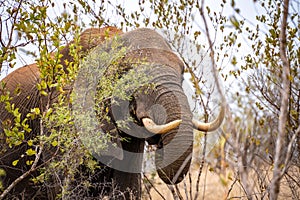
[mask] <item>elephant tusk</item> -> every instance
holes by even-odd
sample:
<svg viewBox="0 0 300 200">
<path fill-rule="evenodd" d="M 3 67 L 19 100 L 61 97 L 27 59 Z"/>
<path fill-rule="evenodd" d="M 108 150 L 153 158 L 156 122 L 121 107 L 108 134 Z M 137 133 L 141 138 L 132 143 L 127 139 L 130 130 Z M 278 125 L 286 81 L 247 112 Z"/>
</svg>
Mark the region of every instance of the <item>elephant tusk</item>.
<svg viewBox="0 0 300 200">
<path fill-rule="evenodd" d="M 146 129 L 151 132 L 155 134 L 164 134 L 178 127 L 182 121 L 183 120 L 175 120 L 166 124 L 161 125 L 157 125 L 152 119 L 148 118 L 143 118 L 142 121 Z"/>
<path fill-rule="evenodd" d="M 210 132 L 216 130 L 218 128 L 219 128 L 223 121 L 225 114 L 225 107 L 223 106 L 221 106 L 221 109 L 219 115 L 214 121 L 207 123 L 200 122 L 199 120 L 195 119 L 192 120 L 195 129 L 196 129 L 200 131 Z"/>
</svg>

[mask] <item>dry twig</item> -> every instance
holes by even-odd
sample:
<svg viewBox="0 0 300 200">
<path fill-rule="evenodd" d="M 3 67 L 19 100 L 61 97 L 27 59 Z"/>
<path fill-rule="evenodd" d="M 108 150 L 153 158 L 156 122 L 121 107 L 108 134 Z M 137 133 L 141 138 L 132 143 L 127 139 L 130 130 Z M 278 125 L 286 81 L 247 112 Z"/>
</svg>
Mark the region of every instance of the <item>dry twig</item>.
<svg viewBox="0 0 300 200">
<path fill-rule="evenodd" d="M 287 122 L 289 101 L 290 89 L 290 79 L 289 81 L 290 73 L 290 68 L 286 53 L 287 40 L 286 35 L 287 23 L 289 3 L 289 0 L 284 0 L 283 5 L 283 16 L 281 25 L 280 38 L 280 55 L 282 63 L 282 81 L 281 100 L 280 113 L 279 117 L 278 132 L 276 143 L 275 155 L 274 164 L 273 176 L 270 187 L 270 199 L 274 200 L 278 198 L 280 187 L 280 181 L 282 177 L 282 166 L 284 163 L 283 159 L 287 156 L 283 150 L 285 147 L 286 125 Z"/>
</svg>

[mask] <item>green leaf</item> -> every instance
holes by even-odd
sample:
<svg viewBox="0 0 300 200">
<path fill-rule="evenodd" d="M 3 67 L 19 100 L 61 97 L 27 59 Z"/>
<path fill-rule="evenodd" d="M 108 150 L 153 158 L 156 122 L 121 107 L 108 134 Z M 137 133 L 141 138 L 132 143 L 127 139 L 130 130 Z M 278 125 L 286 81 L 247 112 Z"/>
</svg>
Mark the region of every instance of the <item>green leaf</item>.
<svg viewBox="0 0 300 200">
<path fill-rule="evenodd" d="M 19 111 L 18 113 L 19 109 L 20 108 L 16 108 L 13 112 L 13 115 L 16 117 L 20 116 L 19 115 Z"/>
<path fill-rule="evenodd" d="M 42 94 L 40 95 L 46 96 L 49 94 L 45 91 L 43 90 L 39 92 Z"/>
<path fill-rule="evenodd" d="M 235 16 L 231 16 L 233 17 L 230 17 L 230 21 L 232 24 L 236 29 L 240 29 L 240 25 L 238 20 L 237 20 Z"/>
<path fill-rule="evenodd" d="M 237 63 L 237 60 L 235 56 L 234 55 L 231 61 L 231 64 L 234 65 L 238 64 Z"/>
<path fill-rule="evenodd" d="M 26 152 L 26 153 L 28 156 L 32 156 L 36 154 L 36 151 L 32 149 L 28 149 Z"/>
<path fill-rule="evenodd" d="M 32 146 L 33 144 L 33 140 L 28 140 L 27 142 L 28 146 Z"/>
<path fill-rule="evenodd" d="M 58 144 L 59 143 L 55 140 L 50 144 L 54 147 L 56 147 Z"/>
<path fill-rule="evenodd" d="M 12 165 L 15 166 L 18 164 L 19 160 L 16 160 L 12 162 Z"/>
<path fill-rule="evenodd" d="M 31 109 L 31 112 L 37 115 L 41 114 L 40 113 L 40 109 L 38 108 L 33 108 L 35 109 Z"/>
<path fill-rule="evenodd" d="M 7 175 L 6 174 L 5 170 L 4 170 L 0 168 L 0 177 L 3 176 Z"/>
<path fill-rule="evenodd" d="M 27 160 L 26 163 L 26 165 L 32 165 L 33 161 L 31 160 Z"/>
<path fill-rule="evenodd" d="M 46 112 L 45 117 L 48 118 L 52 113 L 53 109 L 51 108 L 49 108 Z"/>
</svg>

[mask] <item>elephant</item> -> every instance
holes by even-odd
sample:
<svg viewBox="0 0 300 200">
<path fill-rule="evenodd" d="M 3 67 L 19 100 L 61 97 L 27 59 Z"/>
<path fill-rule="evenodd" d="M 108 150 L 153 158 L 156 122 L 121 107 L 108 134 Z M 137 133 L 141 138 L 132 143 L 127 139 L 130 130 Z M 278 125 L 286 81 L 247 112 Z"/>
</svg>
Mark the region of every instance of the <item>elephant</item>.
<svg viewBox="0 0 300 200">
<path fill-rule="evenodd" d="M 117 34 L 121 45 L 127 48 L 123 60 L 118 65 L 124 69 L 119 75 L 119 79 L 130 70 L 144 67 L 145 63 L 150 63 L 150 67 L 145 71 L 154 85 L 150 87 L 142 87 L 132 93 L 130 100 L 124 104 L 113 105 L 110 101 L 108 105 L 110 120 L 102 122 L 101 129 L 126 140 L 120 140 L 114 141 L 121 150 L 120 155 L 108 154 L 101 155 L 96 159 L 102 167 L 97 176 L 91 180 L 98 183 L 107 181 L 113 183 L 115 188 L 122 192 L 124 199 L 141 199 L 141 175 L 144 147 L 146 142 L 157 147 L 155 154 L 155 164 L 159 176 L 166 184 L 176 184 L 182 181 L 189 169 L 191 162 L 193 147 L 193 129 L 207 132 L 216 130 L 221 125 L 224 118 L 225 112 L 222 106 L 219 115 L 212 122 L 204 123 L 194 119 L 186 96 L 182 88 L 183 76 L 185 64 L 182 60 L 172 49 L 166 40 L 154 30 L 147 28 L 141 28 L 124 33 L 115 27 L 107 27 L 98 29 L 88 29 L 82 33 L 80 42 L 82 54 L 87 59 L 90 52 L 104 43 L 105 37 L 111 38 Z M 47 99 L 39 93 L 36 87 L 40 80 L 40 71 L 36 64 L 31 64 L 16 70 L 3 79 L 7 89 L 13 96 L 12 102 L 19 107 L 23 117 L 33 108 L 37 107 L 44 111 Z M 20 152 L 24 152 L 27 147 L 26 143 L 13 148 L 7 148 L 7 152 L 0 152 L 0 167 L 6 170 L 6 176 L 2 179 L 4 186 L 7 186 L 29 169 L 25 164 L 26 156 L 15 168 L 11 167 L 11 162 L 19 157 Z M 15 194 L 23 192 L 30 199 L 36 191 L 29 178 L 36 176 L 38 172 L 33 172 L 13 189 Z M 5 136 L 3 131 L 7 121 L 13 121 L 13 117 L 5 110 L 5 105 L 0 103 L 0 120 L 1 124 L 0 131 L 0 145 L 5 146 Z M 128 114 L 134 119 L 130 126 L 128 131 L 118 126 L 116 118 Z M 67 72 L 67 62 L 71 62 L 72 58 L 69 54 L 69 44 L 61 52 L 62 56 L 61 60 Z M 36 118 L 29 123 L 32 130 L 26 141 L 39 133 L 40 125 Z M 91 190 L 91 196 L 96 196 L 102 188 Z M 18 86 L 21 92 L 17 94 L 13 92 Z M 61 191 L 53 191 L 54 195 Z M 108 194 L 110 189 L 105 188 Z M 138 62 L 143 58 L 144 62 Z M 71 93 L 74 85 L 70 89 Z M 50 199 L 48 195 L 45 199 Z M 109 161 L 113 164 L 108 165 Z"/>
</svg>

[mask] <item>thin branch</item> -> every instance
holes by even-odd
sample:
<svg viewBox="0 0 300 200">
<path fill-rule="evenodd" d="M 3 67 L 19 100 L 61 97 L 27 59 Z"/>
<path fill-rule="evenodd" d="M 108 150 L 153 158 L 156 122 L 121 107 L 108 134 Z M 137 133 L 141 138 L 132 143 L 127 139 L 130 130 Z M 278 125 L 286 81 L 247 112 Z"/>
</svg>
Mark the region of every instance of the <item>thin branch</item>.
<svg viewBox="0 0 300 200">
<path fill-rule="evenodd" d="M 187 184 L 187 177 L 183 182 L 183 186 L 185 194 L 185 196 L 186 200 L 190 199 L 189 198 L 188 194 L 189 195 Z"/>
<path fill-rule="evenodd" d="M 179 198 L 175 190 L 173 185 L 167 185 L 169 189 L 170 190 L 174 200 L 179 200 Z"/>
<path fill-rule="evenodd" d="M 180 200 L 183 200 L 183 198 L 180 191 L 177 184 L 176 186 L 175 184 L 175 190 L 177 194 L 177 196 L 178 196 Z"/>
<path fill-rule="evenodd" d="M 150 200 L 152 200 L 151 193 L 150 192 L 151 188 L 146 184 L 144 184 L 144 186 L 146 190 L 148 196 Z M 147 176 L 146 179 L 148 180 Z M 143 173 L 144 177 L 145 177 L 145 176 Z"/>
<path fill-rule="evenodd" d="M 215 61 L 215 52 L 213 46 L 213 42 L 212 42 L 208 26 L 206 18 L 203 10 L 204 6 L 204 0 L 201 0 L 201 6 L 198 0 L 197 3 L 196 7 L 197 7 L 199 11 L 201 16 L 204 23 L 206 35 L 209 45 L 211 62 L 212 64 L 213 77 L 214 77 L 217 88 L 218 91 L 222 98 L 221 99 L 221 103 L 222 101 L 224 105 L 226 103 L 224 95 L 222 91 L 220 82 L 218 77 L 217 66 L 216 62 Z"/>
<path fill-rule="evenodd" d="M 282 63 L 282 79 L 281 102 L 279 119 L 278 130 L 278 134 L 276 144 L 273 176 L 270 187 L 270 199 L 277 200 L 280 188 L 280 181 L 282 177 L 281 174 L 282 174 L 281 169 L 285 155 L 283 150 L 285 146 L 286 126 L 288 114 L 288 108 L 290 89 L 290 79 L 289 81 L 290 73 L 290 68 L 286 53 L 287 41 L 286 35 L 288 12 L 289 4 L 289 0 L 284 0 L 283 5 L 283 16 L 281 25 L 280 40 L 280 56 Z"/>
<path fill-rule="evenodd" d="M 191 173 L 190 171 L 188 175 L 190 187 L 189 189 L 190 191 L 189 190 L 190 198 L 192 200 L 192 188 L 193 190 L 192 182 Z"/>
<path fill-rule="evenodd" d="M 186 158 L 180 167 L 175 175 L 172 180 L 173 183 L 177 181 L 175 180 L 178 180 L 179 177 L 182 173 L 184 169 L 187 165 L 191 159 L 192 157 L 192 153 L 190 153 Z"/>
<path fill-rule="evenodd" d="M 37 165 L 43 151 L 43 144 L 41 143 L 39 150 L 39 151 L 36 156 L 34 162 L 29 170 L 27 171 L 12 182 L 4 191 L 0 196 L 0 200 L 4 199 L 7 194 L 20 182 L 28 176 L 38 168 Z"/>
<path fill-rule="evenodd" d="M 300 189 L 300 182 L 299 181 L 294 178 L 296 177 L 294 177 L 287 172 L 286 171 L 285 175 L 288 176 L 289 179 L 292 180 Z"/>
<path fill-rule="evenodd" d="M 288 168 L 288 164 L 292 155 L 292 148 L 295 141 L 300 131 L 300 127 L 298 127 L 296 131 L 292 137 L 287 148 L 286 156 L 285 159 L 284 166 L 283 168 L 280 176 L 282 177 L 286 172 L 286 171 Z"/>
<path fill-rule="evenodd" d="M 199 194 L 199 190 L 200 180 L 203 169 L 205 158 L 206 150 L 207 138 L 207 134 L 205 131 L 204 136 L 204 145 L 202 155 L 202 157 L 199 170 L 198 173 L 196 184 L 195 188 L 196 188 L 194 199 L 196 199 L 194 200 L 198 199 Z M 205 189 L 204 192 L 205 194 Z"/>
<path fill-rule="evenodd" d="M 143 175 L 151 186 L 163 200 L 167 200 L 165 198 L 157 189 L 148 178 L 144 173 Z"/>
<path fill-rule="evenodd" d="M 231 185 L 226 195 L 225 199 L 229 199 L 228 198 L 235 184 L 238 180 L 238 179 L 237 177 Z"/>
<path fill-rule="evenodd" d="M 5 45 L 2 39 L 3 28 L 2 24 L 3 26 L 2 18 L 0 15 L 0 42 L 1 46 L 5 46 Z"/>
<path fill-rule="evenodd" d="M 20 11 L 21 6 L 23 2 L 23 0 L 21 0 L 19 3 L 18 7 L 13 9 L 17 11 L 15 11 L 15 17 L 14 15 L 11 29 L 9 36 L 9 40 L 7 45 L 6 45 L 8 49 L 11 45 L 12 39 L 16 23 L 19 11 Z"/>
</svg>

